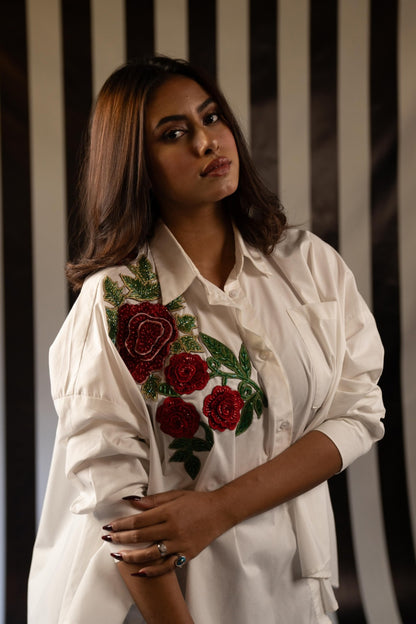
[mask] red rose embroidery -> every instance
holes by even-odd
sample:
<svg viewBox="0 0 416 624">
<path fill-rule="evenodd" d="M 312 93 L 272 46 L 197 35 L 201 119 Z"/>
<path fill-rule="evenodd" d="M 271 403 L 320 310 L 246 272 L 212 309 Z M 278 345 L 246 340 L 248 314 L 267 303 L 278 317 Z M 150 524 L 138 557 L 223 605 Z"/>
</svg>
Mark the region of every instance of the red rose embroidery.
<svg viewBox="0 0 416 624">
<path fill-rule="evenodd" d="M 158 408 L 156 414 L 156 421 L 160 423 L 160 427 L 163 432 L 175 438 L 192 438 L 198 429 L 200 421 L 199 415 L 195 407 L 191 404 L 184 401 L 178 397 L 167 397 L 164 401 Z"/>
<path fill-rule="evenodd" d="M 203 413 L 208 417 L 210 428 L 222 431 L 226 429 L 234 430 L 239 422 L 241 409 L 244 403 L 238 391 L 233 390 L 227 386 L 215 386 L 211 394 L 205 397 L 203 405 Z"/>
<path fill-rule="evenodd" d="M 120 354 L 136 382 L 141 383 L 145 381 L 151 371 L 160 370 L 170 350 L 170 346 L 177 336 L 177 331 L 174 319 L 166 307 L 160 304 L 152 304 L 148 302 L 144 302 L 138 305 L 126 304 L 120 306 L 118 314 L 118 325 L 116 343 Z"/>
<path fill-rule="evenodd" d="M 171 385 L 178 394 L 189 394 L 196 390 L 201 390 L 205 387 L 209 380 L 208 367 L 206 362 L 199 356 L 195 354 L 183 353 L 172 355 L 169 364 L 165 370 L 166 381 Z"/>
</svg>

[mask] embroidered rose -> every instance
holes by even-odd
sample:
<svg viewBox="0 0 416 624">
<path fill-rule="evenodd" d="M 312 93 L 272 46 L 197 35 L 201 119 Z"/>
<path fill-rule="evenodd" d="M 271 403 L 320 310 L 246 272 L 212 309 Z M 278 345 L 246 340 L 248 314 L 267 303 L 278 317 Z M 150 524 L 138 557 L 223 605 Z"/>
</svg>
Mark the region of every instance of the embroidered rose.
<svg viewBox="0 0 416 624">
<path fill-rule="evenodd" d="M 160 304 L 154 304 L 146 302 L 137 305 L 131 304 L 124 304 L 119 307 L 118 314 L 118 324 L 116 342 L 119 352 L 136 382 L 141 383 L 145 381 L 151 371 L 160 370 L 170 350 L 170 346 L 177 337 L 177 331 L 174 319 L 166 307 Z"/>
<path fill-rule="evenodd" d="M 226 429 L 234 430 L 239 422 L 241 409 L 245 404 L 238 391 L 233 390 L 227 386 L 215 386 L 211 394 L 205 397 L 203 405 L 203 412 L 208 419 L 210 427 L 217 430 L 222 431 Z"/>
<path fill-rule="evenodd" d="M 182 400 L 180 397 L 167 397 L 164 401 L 158 408 L 156 414 L 156 421 L 159 422 L 161 430 L 165 433 L 175 438 L 192 438 L 198 429 L 200 422 L 200 418 L 195 406 Z"/>
<path fill-rule="evenodd" d="M 207 363 L 198 355 L 190 353 L 180 353 L 172 356 L 169 364 L 165 370 L 165 376 L 167 381 L 174 389 L 179 394 L 189 394 L 196 390 L 202 390 L 207 384 L 209 380 L 209 376 Z"/>
</svg>

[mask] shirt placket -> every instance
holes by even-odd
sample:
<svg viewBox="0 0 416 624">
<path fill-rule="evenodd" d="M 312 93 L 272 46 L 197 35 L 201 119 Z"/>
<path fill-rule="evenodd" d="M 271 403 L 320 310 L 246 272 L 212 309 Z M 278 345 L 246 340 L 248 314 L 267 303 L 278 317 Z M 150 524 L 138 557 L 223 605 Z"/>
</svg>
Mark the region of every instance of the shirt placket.
<svg viewBox="0 0 416 624">
<path fill-rule="evenodd" d="M 247 299 L 237 280 L 227 285 L 224 293 L 215 293 L 214 298 L 216 303 L 220 303 L 234 308 L 242 339 L 250 355 L 252 363 L 256 370 L 268 400 L 268 416 L 270 420 L 268 427 L 267 453 L 270 458 L 276 456 L 291 444 L 293 432 L 293 406 L 289 383 L 283 366 L 278 356 L 264 332 L 256 311 Z"/>
</svg>

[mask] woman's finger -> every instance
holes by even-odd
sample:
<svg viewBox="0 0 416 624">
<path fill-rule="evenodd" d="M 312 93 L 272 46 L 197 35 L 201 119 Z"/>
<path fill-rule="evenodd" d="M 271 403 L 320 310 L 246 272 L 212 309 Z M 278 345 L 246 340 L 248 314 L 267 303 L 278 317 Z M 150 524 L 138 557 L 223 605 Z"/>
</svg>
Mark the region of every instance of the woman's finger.
<svg viewBox="0 0 416 624">
<path fill-rule="evenodd" d="M 164 528 L 164 523 L 159 523 L 145 528 L 143 528 L 116 532 L 102 536 L 102 539 L 113 544 L 135 544 L 149 542 L 156 542 L 161 539 L 162 534 L 164 539 L 168 539 L 170 536 L 169 532 Z"/>
<path fill-rule="evenodd" d="M 118 518 L 101 528 L 106 531 L 116 532 L 129 530 L 157 524 L 163 521 L 163 511 L 159 509 L 164 503 L 172 501 L 188 493 L 180 490 L 170 491 L 145 497 L 139 500 L 136 500 L 137 497 L 132 497 L 128 502 L 137 509 L 143 512 L 140 514 L 135 514 Z M 128 496 L 123 499 L 126 500 Z"/>
<path fill-rule="evenodd" d="M 176 553 L 176 554 L 165 558 L 161 563 L 148 566 L 144 567 L 138 572 L 132 574 L 132 576 L 148 577 L 150 578 L 162 575 L 173 571 L 178 567 L 182 567 L 187 561 L 185 555 Z"/>
<path fill-rule="evenodd" d="M 117 519 L 102 527 L 104 530 L 114 532 L 130 530 L 160 523 L 163 521 L 163 512 L 158 508 L 154 508 L 140 514 L 134 514 L 129 516 L 125 516 Z"/>
<path fill-rule="evenodd" d="M 165 503 L 180 497 L 186 493 L 181 490 L 173 490 L 169 491 L 151 495 L 144 497 L 138 497 L 134 495 L 130 496 L 123 497 L 123 500 L 127 502 L 136 508 L 142 510 L 146 510 L 153 509 Z"/>
<path fill-rule="evenodd" d="M 131 551 L 122 551 L 110 553 L 112 557 L 118 561 L 122 561 L 134 564 L 143 565 L 155 562 L 162 563 L 164 558 L 161 553 L 157 544 L 153 544 L 150 546 L 143 549 Z M 166 557 L 169 553 L 169 549 L 166 545 Z M 159 542 L 159 544 L 167 544 L 164 542 Z"/>
</svg>

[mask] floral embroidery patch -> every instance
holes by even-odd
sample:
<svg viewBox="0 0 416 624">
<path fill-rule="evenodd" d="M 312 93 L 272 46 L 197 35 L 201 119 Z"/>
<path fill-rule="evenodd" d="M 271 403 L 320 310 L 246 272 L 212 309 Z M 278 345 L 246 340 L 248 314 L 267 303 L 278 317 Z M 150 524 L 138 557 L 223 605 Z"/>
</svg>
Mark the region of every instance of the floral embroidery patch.
<svg viewBox="0 0 416 624">
<path fill-rule="evenodd" d="M 165 397 L 156 410 L 156 420 L 162 432 L 174 438 L 168 447 L 175 451 L 168 461 L 183 463 L 186 472 L 194 480 L 201 469 L 201 461 L 195 453 L 209 452 L 214 444 L 213 430 L 220 432 L 231 430 L 240 435 L 250 427 L 255 413 L 259 419 L 267 402 L 266 396 L 259 386 L 251 379 L 252 367 L 246 347 L 242 343 L 238 357 L 225 345 L 211 336 L 198 331 L 196 316 L 179 313 L 186 306 L 182 295 L 165 306 L 160 303 L 160 285 L 147 256 L 141 256 L 136 263 L 128 267 L 133 275 L 120 275 L 123 287 L 107 276 L 104 280 L 104 299 L 112 307 L 106 307 L 109 334 L 132 376 L 141 388 L 141 392 L 147 400 L 157 400 L 160 394 Z M 208 426 L 201 418 L 196 406 L 180 397 L 203 391 L 211 378 L 219 378 L 222 382 L 204 397 L 202 411 L 208 421 Z M 230 379 L 239 380 L 238 389 L 234 390 L 227 384 Z M 199 354 L 204 352 L 210 354 L 205 361 Z M 204 437 L 196 437 L 199 429 L 203 429 Z M 133 300 L 139 303 L 128 303 Z"/>
<path fill-rule="evenodd" d="M 120 354 L 136 382 L 143 383 L 148 377 L 150 372 L 161 369 L 170 349 L 178 334 L 173 317 L 163 305 L 144 302 L 140 304 L 124 304 L 119 307 L 118 314 L 118 325 L 116 337 L 116 345 Z"/>
</svg>

